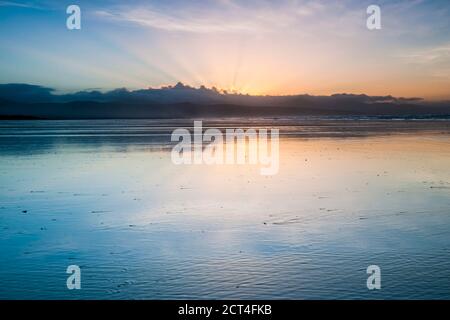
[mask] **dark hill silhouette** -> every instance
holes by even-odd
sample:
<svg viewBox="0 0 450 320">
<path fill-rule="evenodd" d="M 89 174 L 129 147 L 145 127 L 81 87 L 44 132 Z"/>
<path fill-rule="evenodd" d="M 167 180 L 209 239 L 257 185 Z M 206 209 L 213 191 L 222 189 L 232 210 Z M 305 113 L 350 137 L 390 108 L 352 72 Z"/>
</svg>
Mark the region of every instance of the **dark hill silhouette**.
<svg viewBox="0 0 450 320">
<path fill-rule="evenodd" d="M 165 87 L 158 89 L 145 89 L 130 91 L 126 89 L 116 89 L 108 92 L 92 91 L 84 91 L 68 94 L 56 95 L 53 89 L 34 85 L 22 84 L 0 84 L 0 117 L 33 117 L 51 119 L 89 119 L 112 118 L 188 118 L 211 117 L 249 117 L 266 116 L 270 117 L 316 115 L 383 116 L 450 116 L 450 102 L 426 102 L 419 98 L 398 98 L 390 96 L 375 96 L 347 94 L 337 94 L 329 96 L 296 95 L 286 96 L 255 96 L 220 92 L 214 88 L 210 89 L 203 87 L 195 88 L 178 83 L 174 86 Z"/>
</svg>

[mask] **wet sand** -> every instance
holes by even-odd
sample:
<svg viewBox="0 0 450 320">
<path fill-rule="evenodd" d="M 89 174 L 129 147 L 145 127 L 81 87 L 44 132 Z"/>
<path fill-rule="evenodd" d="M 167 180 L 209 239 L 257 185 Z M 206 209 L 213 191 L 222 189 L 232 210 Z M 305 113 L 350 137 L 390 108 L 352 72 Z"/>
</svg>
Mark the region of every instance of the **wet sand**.
<svg viewBox="0 0 450 320">
<path fill-rule="evenodd" d="M 62 299 L 81 298 L 126 299 L 212 298 L 309 299 L 362 299 L 375 298 L 450 299 L 450 189 L 450 121 L 369 121 L 304 119 L 298 120 L 281 120 L 280 169 L 276 176 L 260 176 L 258 166 L 244 165 L 212 166 L 175 166 L 170 159 L 170 133 L 179 122 L 123 120 L 93 121 L 0 121 L 0 242 L 0 257 L 0 298 Z M 82 268 L 82 291 L 66 290 L 66 267 L 73 263 Z M 382 291 L 369 291 L 366 287 L 366 267 L 373 264 L 380 265 L 382 272 Z M 226 127 L 270 127 L 274 121 L 259 119 L 249 122 L 215 120 L 204 125 Z"/>
</svg>

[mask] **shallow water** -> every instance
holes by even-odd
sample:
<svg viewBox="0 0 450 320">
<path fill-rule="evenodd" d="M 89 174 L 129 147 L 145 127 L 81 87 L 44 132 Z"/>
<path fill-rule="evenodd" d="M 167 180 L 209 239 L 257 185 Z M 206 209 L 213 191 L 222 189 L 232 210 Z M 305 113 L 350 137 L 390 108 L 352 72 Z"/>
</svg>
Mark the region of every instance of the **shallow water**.
<svg viewBox="0 0 450 320">
<path fill-rule="evenodd" d="M 245 298 L 270 299 L 395 299 L 450 299 L 450 122 L 290 120 L 281 121 L 280 170 L 276 176 L 261 176 L 257 165 L 177 166 L 171 163 L 169 134 L 174 127 L 188 124 L 174 121 L 140 120 L 89 121 L 0 121 L 0 299 L 180 299 L 184 298 L 233 299 Z M 366 286 L 368 265 L 380 265 L 382 276 L 382 290 L 369 291 Z M 66 268 L 74 263 L 82 269 L 81 290 L 68 290 Z M 243 123 L 210 121 L 210 126 L 268 126 L 272 121 L 260 119 Z"/>
</svg>

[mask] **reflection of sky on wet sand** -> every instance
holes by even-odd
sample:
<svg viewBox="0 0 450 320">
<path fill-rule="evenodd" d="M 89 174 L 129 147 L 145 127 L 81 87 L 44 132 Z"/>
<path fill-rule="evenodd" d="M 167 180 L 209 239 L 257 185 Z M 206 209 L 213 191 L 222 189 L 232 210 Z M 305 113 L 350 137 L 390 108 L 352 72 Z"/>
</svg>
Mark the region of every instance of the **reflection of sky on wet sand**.
<svg viewBox="0 0 450 320">
<path fill-rule="evenodd" d="M 4 148 L 0 158 L 0 214 L 1 298 L 366 298 L 449 298 L 450 287 L 447 280 L 450 276 L 450 215 L 449 134 L 417 133 L 413 135 L 401 135 L 342 138 L 282 138 L 280 142 L 280 171 L 276 176 L 260 176 L 259 166 L 239 165 L 210 166 L 206 165 L 176 166 L 172 164 L 168 150 L 159 144 L 102 142 L 101 146 L 89 143 L 86 137 L 76 143 L 68 142 L 61 137 L 51 137 L 51 148 L 43 150 L 38 147 L 50 141 L 43 137 L 25 138 L 13 148 Z M 82 291 L 75 292 L 65 289 L 65 267 L 78 263 L 82 269 Z M 370 293 L 366 288 L 366 267 L 371 264 L 381 265 L 383 290 Z"/>
</svg>

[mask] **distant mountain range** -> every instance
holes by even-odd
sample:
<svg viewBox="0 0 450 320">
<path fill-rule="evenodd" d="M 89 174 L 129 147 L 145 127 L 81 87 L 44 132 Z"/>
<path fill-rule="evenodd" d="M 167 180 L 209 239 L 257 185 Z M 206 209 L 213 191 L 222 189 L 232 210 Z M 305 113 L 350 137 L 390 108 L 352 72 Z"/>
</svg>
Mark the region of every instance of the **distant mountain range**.
<svg viewBox="0 0 450 320">
<path fill-rule="evenodd" d="M 84 91 L 68 94 L 56 94 L 54 89 L 36 85 L 22 84 L 0 84 L 0 119 L 31 119 L 35 118 L 48 119 L 103 119 L 126 118 L 197 118 L 220 117 L 276 117 L 317 115 L 342 116 L 439 117 L 450 117 L 450 101 L 428 102 L 420 98 L 398 98 L 390 96 L 375 96 L 348 94 L 336 94 L 329 96 L 294 95 L 284 96 L 255 96 L 223 92 L 205 87 L 195 88 L 179 83 L 174 86 L 136 90 L 118 89 L 106 92 L 95 91 Z"/>
</svg>

